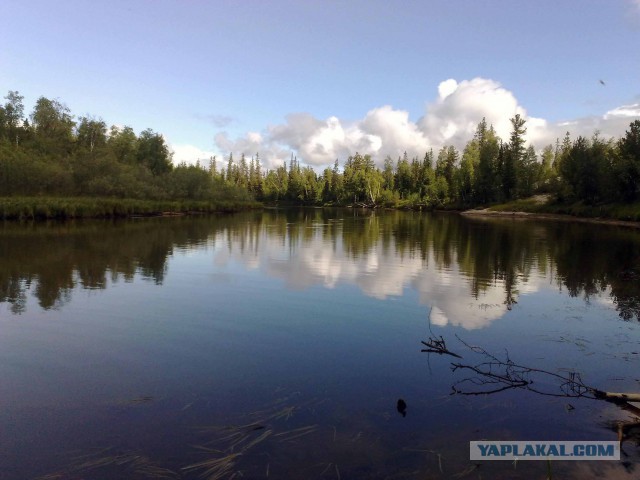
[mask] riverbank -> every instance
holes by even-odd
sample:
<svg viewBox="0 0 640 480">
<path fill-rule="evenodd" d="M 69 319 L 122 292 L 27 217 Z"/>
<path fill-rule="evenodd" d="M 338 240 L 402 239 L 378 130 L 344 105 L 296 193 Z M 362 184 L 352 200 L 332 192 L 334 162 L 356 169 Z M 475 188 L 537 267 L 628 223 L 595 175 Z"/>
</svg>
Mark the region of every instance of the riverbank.
<svg viewBox="0 0 640 480">
<path fill-rule="evenodd" d="M 590 206 L 579 203 L 573 204 L 559 204 L 542 201 L 540 197 L 531 198 L 493 206 L 482 209 L 473 209 L 460 212 L 461 215 L 506 218 L 535 219 L 543 219 L 561 221 L 568 221 L 603 224 L 636 228 L 640 228 L 640 204 L 610 204 L 595 206 Z"/>
<path fill-rule="evenodd" d="M 85 218 L 110 218 L 144 216 L 164 216 L 213 213 L 228 213 L 263 207 L 259 202 L 251 201 L 198 201 L 192 200 L 174 201 L 81 197 L 0 197 L 0 219 L 7 220 L 58 219 Z"/>
</svg>

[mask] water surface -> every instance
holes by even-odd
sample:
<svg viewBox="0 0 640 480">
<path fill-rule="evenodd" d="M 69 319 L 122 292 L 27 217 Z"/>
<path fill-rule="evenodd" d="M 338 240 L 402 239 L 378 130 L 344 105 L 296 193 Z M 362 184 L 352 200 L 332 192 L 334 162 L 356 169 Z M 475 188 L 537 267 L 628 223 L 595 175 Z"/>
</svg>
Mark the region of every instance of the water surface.
<svg viewBox="0 0 640 480">
<path fill-rule="evenodd" d="M 479 346 L 502 358 L 554 372 L 578 372 L 588 384 L 608 391 L 638 391 L 640 384 L 640 235 L 632 230 L 584 224 L 465 218 L 452 214 L 307 209 L 279 210 L 210 217 L 39 224 L 4 223 L 0 234 L 0 478 L 233 478 L 303 478 L 500 478 L 544 478 L 547 466 L 536 462 L 485 462 L 479 466 L 468 460 L 469 440 L 617 440 L 616 422 L 635 418 L 616 406 L 588 399 L 543 396 L 516 389 L 493 395 L 451 395 L 452 387 L 470 375 L 450 369 L 454 357 L 426 355 L 420 342 L 437 335 L 469 362 L 477 361 L 464 343 Z M 634 479 L 638 450 L 631 439 L 623 445 L 626 462 L 555 462 L 553 469 L 567 478 L 587 478 L 605 474 Z M 408 404 L 405 417 L 396 409 L 399 397 Z M 545 388 L 558 391 L 552 381 Z"/>
</svg>

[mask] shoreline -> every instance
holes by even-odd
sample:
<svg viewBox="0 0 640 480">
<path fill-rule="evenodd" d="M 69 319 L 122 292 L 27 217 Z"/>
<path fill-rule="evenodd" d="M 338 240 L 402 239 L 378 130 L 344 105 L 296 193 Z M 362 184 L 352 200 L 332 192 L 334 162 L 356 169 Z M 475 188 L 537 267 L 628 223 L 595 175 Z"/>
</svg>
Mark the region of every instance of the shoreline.
<svg viewBox="0 0 640 480">
<path fill-rule="evenodd" d="M 561 221 L 569 221 L 583 223 L 599 224 L 632 228 L 640 228 L 640 222 L 634 221 L 610 219 L 599 217 L 582 217 L 566 214 L 538 213 L 534 212 L 514 211 L 498 211 L 486 209 L 480 210 L 468 210 L 457 212 L 461 215 L 471 217 L 492 217 L 508 219 L 534 219 Z"/>
<path fill-rule="evenodd" d="M 231 200 L 146 200 L 121 198 L 95 197 L 0 197 L 0 220 L 7 221 L 37 220 L 96 219 L 158 217 L 167 217 L 224 213 L 232 213 L 263 207 L 260 203 L 253 201 Z"/>
</svg>

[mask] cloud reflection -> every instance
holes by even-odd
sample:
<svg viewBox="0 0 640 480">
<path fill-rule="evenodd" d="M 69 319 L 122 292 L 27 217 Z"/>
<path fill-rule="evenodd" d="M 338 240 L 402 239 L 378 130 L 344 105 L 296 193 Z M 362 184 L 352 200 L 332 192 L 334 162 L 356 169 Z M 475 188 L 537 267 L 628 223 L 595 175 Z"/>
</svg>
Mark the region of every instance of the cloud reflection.
<svg viewBox="0 0 640 480">
<path fill-rule="evenodd" d="M 464 219 L 454 215 L 431 215 L 414 212 L 305 209 L 301 210 L 269 210 L 229 216 L 104 223 L 40 224 L 31 229 L 10 222 L 0 230 L 0 303 L 6 303 L 12 314 L 22 314 L 34 296 L 41 309 L 64 308 L 79 289 L 104 290 L 121 280 L 128 283 L 146 281 L 162 286 L 171 272 L 174 255 L 205 258 L 214 255 L 208 264 L 214 279 L 233 278 L 234 272 L 226 266 L 233 264 L 283 282 L 288 289 L 306 289 L 316 285 L 331 290 L 355 285 L 364 295 L 381 300 L 395 298 L 414 291 L 434 324 L 459 326 L 468 329 L 483 328 L 506 314 L 524 297 L 548 289 L 614 307 L 625 322 L 640 318 L 640 237 L 633 231 L 562 222 L 517 222 L 501 219 Z"/>
<path fill-rule="evenodd" d="M 481 289 L 474 292 L 474 272 L 460 267 L 466 262 L 455 252 L 438 251 L 453 245 L 434 245 L 426 252 L 415 250 L 406 252 L 402 240 L 392 235 L 387 242 L 383 241 L 385 227 L 393 228 L 393 224 L 387 225 L 374 215 L 354 221 L 350 219 L 333 225 L 320 223 L 316 220 L 300 223 L 288 223 L 284 231 L 275 223 L 265 223 L 260 231 L 243 231 L 244 238 L 235 237 L 235 244 L 254 245 L 256 248 L 234 249 L 225 238 L 225 232 L 219 232 L 215 238 L 215 265 L 223 265 L 234 259 L 249 268 L 257 268 L 272 277 L 281 279 L 289 289 L 303 289 L 318 285 L 331 289 L 344 285 L 355 285 L 367 296 L 379 299 L 402 296 L 408 289 L 417 290 L 421 304 L 432 308 L 431 321 L 437 325 L 454 325 L 469 329 L 481 328 L 502 317 L 508 310 L 510 303 L 505 292 L 509 290 L 508 279 L 496 278 L 485 282 Z M 542 285 L 550 283 L 547 275 L 537 272 L 522 285 L 519 292 L 512 288 L 511 295 L 536 293 Z M 351 245 L 353 230 L 359 235 L 369 227 L 375 234 L 366 249 L 358 250 L 356 255 Z M 444 256 L 450 256 L 445 263 Z"/>
</svg>

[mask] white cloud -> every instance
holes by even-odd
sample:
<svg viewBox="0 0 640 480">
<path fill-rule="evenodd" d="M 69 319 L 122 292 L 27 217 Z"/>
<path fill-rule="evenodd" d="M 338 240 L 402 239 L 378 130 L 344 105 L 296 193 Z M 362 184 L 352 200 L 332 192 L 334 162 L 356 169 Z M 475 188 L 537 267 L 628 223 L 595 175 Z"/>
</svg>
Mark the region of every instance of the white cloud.
<svg viewBox="0 0 640 480">
<path fill-rule="evenodd" d="M 208 164 L 209 158 L 217 154 L 215 152 L 203 150 L 193 145 L 185 144 L 171 144 L 170 148 L 173 152 L 173 161 L 174 165 L 184 162 L 188 164 L 195 164 L 199 160 L 201 164 Z"/>
<path fill-rule="evenodd" d="M 274 142 L 286 145 L 308 164 L 317 166 L 328 165 L 334 162 L 336 158 L 341 159 L 357 151 L 363 153 L 372 153 L 378 151 L 382 142 L 379 138 L 364 131 L 356 124 L 344 125 L 342 121 L 333 115 L 324 121 L 316 119 L 308 114 L 295 114 L 287 117 L 287 124 L 271 127 L 270 133 Z"/>
<path fill-rule="evenodd" d="M 635 104 L 621 106 L 613 109 L 609 111 L 604 115 L 603 119 L 609 119 L 613 117 L 640 117 L 640 102 Z M 640 2 L 640 0 L 637 1 Z"/>
<path fill-rule="evenodd" d="M 361 121 L 346 123 L 334 116 L 322 121 L 308 114 L 297 114 L 289 115 L 285 124 L 269 127 L 261 138 L 261 142 L 255 141 L 257 135 L 251 134 L 231 141 L 226 134 L 218 134 L 215 139 L 217 145 L 222 151 L 238 153 L 242 152 L 259 151 L 263 159 L 267 156 L 286 160 L 292 151 L 307 164 L 315 166 L 331 165 L 338 158 L 342 163 L 347 156 L 356 153 L 371 154 L 380 164 L 386 155 L 396 156 L 407 150 L 408 154 L 421 156 L 430 148 L 427 139 L 415 123 L 410 121 L 408 112 L 394 109 L 389 105 L 371 110 Z"/>
<path fill-rule="evenodd" d="M 563 137 L 568 129 L 574 138 L 579 135 L 591 137 L 596 130 L 604 137 L 617 137 L 623 134 L 631 119 L 640 117 L 640 104 L 636 103 L 614 108 L 602 115 L 551 123 L 541 118 L 529 116 L 514 94 L 495 80 L 478 77 L 470 80 L 447 79 L 439 84 L 437 97 L 426 106 L 424 116 L 417 121 L 411 121 L 408 112 L 386 105 L 372 109 L 360 120 L 346 121 L 333 115 L 324 120 L 315 118 L 310 113 L 296 113 L 288 115 L 283 124 L 269 126 L 261 132 L 251 132 L 233 140 L 225 133 L 216 134 L 215 140 L 217 148 L 226 155 L 231 152 L 235 154 L 255 155 L 257 151 L 268 169 L 287 161 L 292 152 L 304 163 L 320 168 L 330 165 L 337 159 L 342 163 L 355 152 L 372 155 L 377 164 L 381 165 L 388 154 L 394 159 L 406 151 L 410 157 L 422 157 L 431 147 L 435 151 L 446 145 L 453 145 L 461 151 L 474 134 L 478 123 L 483 117 L 493 126 L 500 137 L 507 141 L 512 127 L 509 119 L 518 113 L 527 120 L 527 140 L 538 149 Z"/>
<path fill-rule="evenodd" d="M 384 106 L 368 112 L 361 124 L 363 130 L 380 139 L 380 145 L 376 152 L 379 162 L 387 155 L 395 157 L 405 151 L 411 156 L 422 156 L 430 147 L 429 141 L 416 123 L 410 121 L 408 112 L 394 109 L 390 106 Z"/>
<path fill-rule="evenodd" d="M 581 136 L 589 138 L 593 136 L 595 132 L 598 132 L 600 137 L 605 139 L 612 138 L 618 138 L 624 135 L 630 124 L 634 119 L 640 119 L 640 104 L 636 104 L 617 107 L 600 116 L 583 117 L 569 121 L 561 122 L 554 124 L 549 124 L 541 133 L 536 144 L 537 148 L 549 144 L 554 143 L 557 138 L 562 139 L 568 131 L 573 139 Z"/>
<path fill-rule="evenodd" d="M 299 147 L 299 154 L 305 159 L 307 163 L 314 164 L 327 164 L 334 160 L 345 148 L 347 141 L 347 135 L 340 121 L 337 117 L 330 117 L 321 127 L 312 132 Z"/>
<path fill-rule="evenodd" d="M 511 129 L 511 123 L 509 119 L 518 114 L 528 120 L 528 138 L 534 141 L 540 136 L 539 131 L 547 126 L 543 119 L 528 117 L 525 109 L 519 105 L 513 93 L 503 87 L 497 81 L 477 77 L 471 80 L 464 80 L 459 83 L 452 79 L 441 82 L 438 88 L 439 95 L 435 102 L 428 106 L 425 115 L 418 123 L 427 136 L 431 144 L 436 148 L 451 144 L 460 149 L 472 138 L 479 121 L 484 117 L 488 124 L 492 124 L 500 138 L 507 139 Z"/>
<path fill-rule="evenodd" d="M 449 79 L 440 83 L 438 87 L 438 91 L 440 99 L 443 100 L 454 92 L 458 87 L 458 82 L 454 79 Z"/>
</svg>

